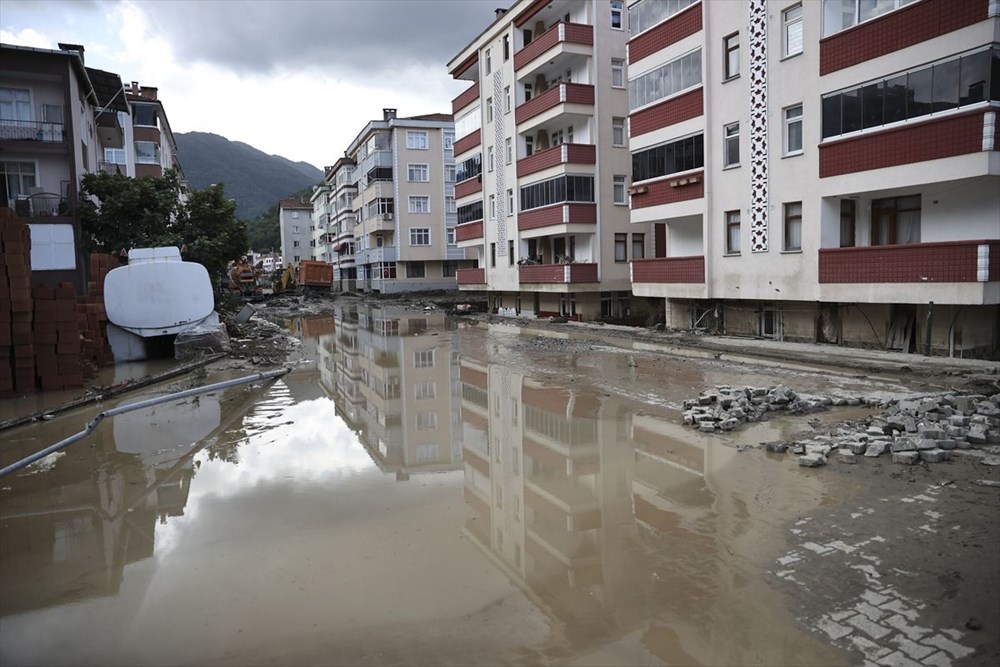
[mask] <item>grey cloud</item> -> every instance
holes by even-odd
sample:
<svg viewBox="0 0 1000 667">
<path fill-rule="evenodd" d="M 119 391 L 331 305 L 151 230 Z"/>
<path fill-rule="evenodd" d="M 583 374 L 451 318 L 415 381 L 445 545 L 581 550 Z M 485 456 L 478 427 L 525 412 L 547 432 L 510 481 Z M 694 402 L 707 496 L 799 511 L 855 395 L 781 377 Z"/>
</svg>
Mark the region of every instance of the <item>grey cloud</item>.
<svg viewBox="0 0 1000 667">
<path fill-rule="evenodd" d="M 318 68 L 349 79 L 391 73 L 406 66 L 427 67 L 430 73 L 444 73 L 446 63 L 493 20 L 495 7 L 508 6 L 511 0 L 405 0 L 235 1 L 211 0 L 203 2 L 163 0 L 141 3 L 142 10 L 150 17 L 152 28 L 170 41 L 179 60 L 208 62 L 245 74 L 262 74 Z"/>
</svg>

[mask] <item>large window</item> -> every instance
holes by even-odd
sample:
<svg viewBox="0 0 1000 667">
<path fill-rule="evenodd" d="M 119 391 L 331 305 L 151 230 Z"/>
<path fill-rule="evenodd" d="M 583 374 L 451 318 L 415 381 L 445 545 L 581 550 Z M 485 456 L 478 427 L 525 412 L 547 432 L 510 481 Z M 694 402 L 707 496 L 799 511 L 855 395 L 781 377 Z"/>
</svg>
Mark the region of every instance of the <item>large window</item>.
<svg viewBox="0 0 1000 667">
<path fill-rule="evenodd" d="M 413 182 L 429 182 L 429 164 L 418 164 L 410 163 L 408 166 L 408 181 Z"/>
<path fill-rule="evenodd" d="M 423 150 L 428 149 L 428 131 L 421 131 L 407 130 L 406 135 L 408 149 L 418 149 Z"/>
<path fill-rule="evenodd" d="M 461 224 L 483 220 L 483 204 L 482 200 L 478 200 L 471 203 L 458 207 L 457 224 Z"/>
<path fill-rule="evenodd" d="M 0 120 L 13 121 L 33 121 L 33 114 L 29 90 L 3 87 L 0 90 Z"/>
<path fill-rule="evenodd" d="M 843 30 L 865 21 L 872 19 L 916 1 L 917 0 L 823 0 L 823 37 L 827 36 Z"/>
<path fill-rule="evenodd" d="M 784 251 L 801 251 L 802 218 L 802 202 L 784 203 L 783 246 Z"/>
<path fill-rule="evenodd" d="M 135 141 L 136 162 L 140 164 L 151 164 L 160 165 L 160 145 L 154 142 L 144 141 Z"/>
<path fill-rule="evenodd" d="M 410 228 L 410 246 L 430 246 L 430 232 L 429 228 Z"/>
<path fill-rule="evenodd" d="M 634 36 L 654 26 L 662 21 L 679 12 L 699 0 L 643 0 L 629 7 L 629 25 L 630 35 Z"/>
<path fill-rule="evenodd" d="M 739 33 L 735 33 L 724 38 L 724 56 L 723 60 L 724 70 L 724 80 L 729 80 L 738 76 L 740 72 L 740 60 L 739 37 Z"/>
<path fill-rule="evenodd" d="M 632 154 L 632 184 L 645 180 L 703 167 L 704 163 L 704 156 L 703 135 L 698 135 L 665 144 Z"/>
<path fill-rule="evenodd" d="M 433 348 L 428 350 L 418 350 L 414 351 L 414 364 L 415 368 L 430 368 L 434 367 L 434 352 Z"/>
<path fill-rule="evenodd" d="M 5 161 L 0 161 L 0 176 L 4 182 L 7 196 L 11 199 L 30 196 L 32 188 L 36 187 L 35 162 Z M 0 201 L 0 205 L 9 206 L 8 202 Z"/>
<path fill-rule="evenodd" d="M 111 164 L 122 165 L 126 164 L 126 153 L 125 149 L 113 148 L 104 148 L 104 162 Z"/>
<path fill-rule="evenodd" d="M 416 196 L 412 195 L 408 197 L 409 209 L 409 213 L 413 213 L 417 214 L 424 213 L 430 213 L 429 196 Z"/>
<path fill-rule="evenodd" d="M 740 162 L 740 141 L 739 122 L 724 126 L 724 140 L 723 149 L 724 153 L 723 160 L 723 167 L 730 167 L 739 166 Z"/>
<path fill-rule="evenodd" d="M 701 50 L 699 49 L 654 69 L 629 81 L 629 105 L 631 110 L 653 103 L 689 88 L 699 85 L 702 81 L 701 62 Z"/>
<path fill-rule="evenodd" d="M 155 105 L 133 103 L 132 108 L 133 124 L 137 126 L 148 126 L 157 127 L 157 111 Z"/>
<path fill-rule="evenodd" d="M 524 211 L 553 204 L 567 202 L 594 202 L 594 176 L 575 176 L 565 175 L 520 188 L 520 210 Z"/>
<path fill-rule="evenodd" d="M 802 118 L 802 105 L 798 105 L 784 109 L 784 129 L 784 155 L 793 155 L 802 153 L 803 149 Z"/>
<path fill-rule="evenodd" d="M 725 212 L 726 254 L 740 254 L 740 212 L 739 210 Z"/>
<path fill-rule="evenodd" d="M 888 77 L 825 96 L 822 101 L 822 137 L 827 138 L 958 108 L 986 101 L 1000 101 L 1000 49 L 994 47 Z"/>
<path fill-rule="evenodd" d="M 406 262 L 406 278 L 424 278 L 426 273 L 425 268 L 425 263 L 421 261 Z"/>
<path fill-rule="evenodd" d="M 455 139 L 458 140 L 472 133 L 481 128 L 481 113 L 480 106 L 477 105 L 455 121 Z"/>
<path fill-rule="evenodd" d="M 871 202 L 871 245 L 911 244 L 920 242 L 921 236 L 921 199 L 919 195 L 904 197 L 876 199 Z"/>
<path fill-rule="evenodd" d="M 783 33 L 783 56 L 786 57 L 803 52 L 803 38 L 802 34 L 803 26 L 803 16 L 802 5 L 799 4 L 782 11 Z"/>
<path fill-rule="evenodd" d="M 482 155 L 478 153 L 457 165 L 455 179 L 456 182 L 462 182 L 471 178 L 478 176 L 482 173 Z"/>
</svg>

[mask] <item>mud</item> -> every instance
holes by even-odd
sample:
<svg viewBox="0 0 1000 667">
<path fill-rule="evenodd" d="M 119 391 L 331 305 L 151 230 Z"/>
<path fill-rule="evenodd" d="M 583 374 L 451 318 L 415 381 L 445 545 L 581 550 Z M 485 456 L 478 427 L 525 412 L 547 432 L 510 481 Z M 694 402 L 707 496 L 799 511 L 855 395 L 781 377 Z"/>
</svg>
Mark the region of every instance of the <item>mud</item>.
<svg viewBox="0 0 1000 667">
<path fill-rule="evenodd" d="M 998 470 L 968 456 L 946 464 L 903 468 L 881 461 L 803 471 L 791 457 L 769 455 L 755 445 L 865 414 L 866 408 L 841 408 L 805 417 L 783 417 L 724 434 L 693 433 L 679 423 L 683 399 L 716 384 L 786 385 L 798 391 L 840 395 L 904 395 L 925 389 L 891 373 L 874 377 L 797 362 L 738 363 L 707 352 L 683 355 L 560 331 L 528 336 L 509 324 L 446 320 L 442 307 L 352 304 L 301 316 L 296 306 L 261 310 L 285 332 L 270 330 L 272 340 L 297 339 L 281 351 L 296 370 L 273 384 L 238 389 L 119 417 L 57 459 L 0 480 L 0 661 L 4 664 L 373 664 L 780 665 L 893 664 L 995 664 L 999 631 L 1000 490 L 972 485 L 975 479 L 997 479 Z M 75 432 L 101 405 L 1 434 L 3 465 Z M 261 353 L 213 365 L 205 378 L 188 378 L 122 398 L 130 402 L 168 390 L 239 375 L 270 350 L 261 336 Z M 14 414 L 25 405 L 0 405 Z"/>
</svg>

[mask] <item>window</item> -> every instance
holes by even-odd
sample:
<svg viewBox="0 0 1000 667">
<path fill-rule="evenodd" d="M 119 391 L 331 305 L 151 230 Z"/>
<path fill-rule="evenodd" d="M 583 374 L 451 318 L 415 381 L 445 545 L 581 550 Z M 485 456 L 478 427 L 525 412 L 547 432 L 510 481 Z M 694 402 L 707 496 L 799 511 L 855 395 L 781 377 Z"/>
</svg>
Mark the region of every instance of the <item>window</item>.
<svg viewBox="0 0 1000 667">
<path fill-rule="evenodd" d="M 481 199 L 459 207 L 457 219 L 458 224 L 462 224 L 470 222 L 479 221 L 483 219 L 483 202 Z"/>
<path fill-rule="evenodd" d="M 802 214 L 802 202 L 792 202 L 784 204 L 784 228 L 783 249 L 786 251 L 801 251 Z"/>
<path fill-rule="evenodd" d="M 491 55 L 492 49 L 488 47 L 485 51 L 484 68 L 485 66 L 485 74 L 488 75 L 492 72 L 492 57 Z"/>
<path fill-rule="evenodd" d="M 412 164 L 408 164 L 408 181 L 413 182 L 429 182 L 429 164 Z"/>
<path fill-rule="evenodd" d="M 618 147 L 625 147 L 625 118 L 621 117 L 612 117 L 612 145 Z"/>
<path fill-rule="evenodd" d="M 703 135 L 696 136 L 657 146 L 632 154 L 632 182 L 636 183 L 640 181 L 698 168 L 704 167 L 703 142 Z"/>
<path fill-rule="evenodd" d="M 406 134 L 407 148 L 410 149 L 424 150 L 428 149 L 428 132 L 424 131 L 420 131 L 408 130 Z"/>
<path fill-rule="evenodd" d="M 533 153 L 534 137 L 530 136 L 525 136 L 524 140 L 525 146 L 525 155 L 530 157 Z"/>
<path fill-rule="evenodd" d="M 137 104 L 133 103 L 132 107 L 133 125 L 140 126 L 146 126 L 157 127 L 157 110 L 155 105 L 143 104 Z"/>
<path fill-rule="evenodd" d="M 293 247 L 297 247 L 296 248 L 300 247 L 300 241 L 296 240 L 294 241 L 293 242 Z"/>
<path fill-rule="evenodd" d="M 31 238 L 30 253 L 31 270 L 63 270 L 76 268 L 76 256 L 73 226 L 69 224 L 29 224 Z"/>
<path fill-rule="evenodd" d="M 740 71 L 739 48 L 739 34 L 735 33 L 724 38 L 724 80 L 729 80 L 739 76 Z"/>
<path fill-rule="evenodd" d="M 698 0 L 643 0 L 629 7 L 629 25 L 630 35 L 634 36 L 658 24 L 673 15 L 685 9 Z"/>
<path fill-rule="evenodd" d="M 135 141 L 136 162 L 140 164 L 151 164 L 160 165 L 160 145 L 154 142 L 144 141 Z"/>
<path fill-rule="evenodd" d="M 567 175 L 557 177 L 529 185 L 520 187 L 520 210 L 524 211 L 563 202 L 577 202 L 590 203 L 594 201 L 594 176 L 571 176 Z"/>
<path fill-rule="evenodd" d="M 409 213 L 419 214 L 430 213 L 429 196 L 415 196 L 411 195 L 408 199 L 409 205 Z"/>
<path fill-rule="evenodd" d="M 740 254 L 740 212 L 738 211 L 729 211 L 725 213 L 726 237 L 726 254 Z"/>
<path fill-rule="evenodd" d="M 455 120 L 455 138 L 460 139 L 471 134 L 477 130 L 481 129 L 481 110 L 479 105 L 476 106 Z"/>
<path fill-rule="evenodd" d="M 504 35 L 502 40 L 503 50 L 503 58 L 504 62 L 508 61 L 510 57 L 510 39 L 509 35 Z"/>
<path fill-rule="evenodd" d="M 104 162 L 111 164 L 122 165 L 126 164 L 126 154 L 125 149 L 111 148 L 104 148 Z"/>
<path fill-rule="evenodd" d="M 787 9 L 782 12 L 783 31 L 783 56 L 786 57 L 797 54 L 802 52 L 803 48 L 803 20 L 802 5 L 800 4 Z"/>
<path fill-rule="evenodd" d="M 624 3 L 622 0 L 611 0 L 611 27 L 615 29 L 623 29 L 624 27 L 623 23 Z"/>
<path fill-rule="evenodd" d="M 627 234 L 623 233 L 616 233 L 614 236 L 614 261 L 619 263 L 627 261 Z"/>
<path fill-rule="evenodd" d="M 632 233 L 632 259 L 635 260 L 644 258 L 644 234 L 640 233 Z"/>
<path fill-rule="evenodd" d="M 428 350 L 418 350 L 414 352 L 414 368 L 430 368 L 434 367 L 434 352 L 433 348 Z"/>
<path fill-rule="evenodd" d="M 33 121 L 33 110 L 31 104 L 31 97 L 30 90 L 26 89 L 7 88 L 0 88 L 0 120 L 15 121 Z"/>
<path fill-rule="evenodd" d="M 854 247 L 856 243 L 856 201 L 851 199 L 842 199 L 840 203 L 840 247 Z"/>
<path fill-rule="evenodd" d="M 486 103 L 487 107 L 486 112 L 487 110 L 487 123 L 493 122 L 493 97 L 488 97 Z"/>
<path fill-rule="evenodd" d="M 496 217 L 496 206 L 495 195 L 489 195 L 489 208 L 488 206 L 489 214 L 489 219 L 493 221 Z"/>
<path fill-rule="evenodd" d="M 424 278 L 426 274 L 425 269 L 425 263 L 421 261 L 406 262 L 406 278 Z"/>
<path fill-rule="evenodd" d="M 613 175 L 613 202 L 617 205 L 627 205 L 626 190 L 626 175 Z"/>
<path fill-rule="evenodd" d="M 447 228 L 446 231 L 447 245 L 454 245 L 456 242 L 456 233 L 454 228 Z"/>
<path fill-rule="evenodd" d="M 613 58 L 611 60 L 611 70 L 612 76 L 611 85 L 615 88 L 625 88 L 625 62 L 623 59 Z"/>
<path fill-rule="evenodd" d="M 291 216 L 293 219 L 297 219 L 299 216 L 299 212 L 297 211 L 293 211 L 291 212 Z M 298 228 L 296 226 L 296 234 Z"/>
<path fill-rule="evenodd" d="M 298 234 L 300 233 L 300 229 L 298 225 L 293 225 L 292 230 L 294 234 Z M 295 216 L 293 215 L 293 217 L 297 217 Z"/>
<path fill-rule="evenodd" d="M 507 216 L 513 216 L 514 212 L 515 204 L 513 190 L 509 188 L 507 191 Z"/>
<path fill-rule="evenodd" d="M 442 264 L 442 277 L 457 277 L 458 261 L 444 261 Z M 450 238 L 452 239 L 450 243 L 454 243 L 454 230 L 449 230 L 451 233 Z"/>
<path fill-rule="evenodd" d="M 533 89 L 533 85 L 530 83 L 524 83 L 523 85 L 525 102 L 529 101 L 532 97 Z"/>
<path fill-rule="evenodd" d="M 487 172 L 494 172 L 494 156 L 493 147 L 489 146 L 487 149 Z"/>
<path fill-rule="evenodd" d="M 496 263 L 496 243 L 490 243 L 490 267 L 495 269 Z"/>
<path fill-rule="evenodd" d="M 802 137 L 802 106 L 798 105 L 784 109 L 784 127 L 785 155 L 801 154 L 803 150 Z"/>
<path fill-rule="evenodd" d="M 729 167 L 739 166 L 740 160 L 739 123 L 734 123 L 724 126 L 724 151 L 723 168 Z"/>
<path fill-rule="evenodd" d="M 455 179 L 456 182 L 461 182 L 480 175 L 482 171 L 482 163 L 481 154 L 476 154 L 457 165 Z"/>
<path fill-rule="evenodd" d="M 414 392 L 415 400 L 432 400 L 436 398 L 436 388 L 437 386 L 435 382 L 419 382 L 414 385 Z"/>
<path fill-rule="evenodd" d="M 506 164 L 510 165 L 512 162 L 512 139 L 508 137 L 505 140 Z"/>
<path fill-rule="evenodd" d="M 293 257 L 293 261 L 297 264 L 300 260 L 300 256 L 298 255 L 294 255 Z"/>
<path fill-rule="evenodd" d="M 445 165 L 445 179 L 446 183 L 456 183 L 456 165 Z"/>
<path fill-rule="evenodd" d="M 456 201 L 454 196 L 445 196 L 445 209 L 446 213 L 457 213 Z"/>
<path fill-rule="evenodd" d="M 921 199 L 920 195 L 904 197 L 876 199 L 871 202 L 871 245 L 911 244 L 920 242 L 921 212 Z"/>
<path fill-rule="evenodd" d="M 430 239 L 430 232 L 429 228 L 410 228 L 410 246 L 429 246 L 431 242 Z"/>
<path fill-rule="evenodd" d="M 511 109 L 511 91 L 510 86 L 506 86 L 504 90 L 505 100 L 505 113 L 510 113 Z"/>
<path fill-rule="evenodd" d="M 655 102 L 702 83 L 701 54 L 700 48 L 637 77 L 629 81 L 629 109 L 633 110 Z"/>
<path fill-rule="evenodd" d="M 828 36 L 857 24 L 874 18 L 909 4 L 916 0 L 823 0 L 823 37 Z"/>
<path fill-rule="evenodd" d="M 509 266 L 513 266 L 515 261 L 514 256 L 514 240 L 508 240 L 508 254 Z"/>
</svg>

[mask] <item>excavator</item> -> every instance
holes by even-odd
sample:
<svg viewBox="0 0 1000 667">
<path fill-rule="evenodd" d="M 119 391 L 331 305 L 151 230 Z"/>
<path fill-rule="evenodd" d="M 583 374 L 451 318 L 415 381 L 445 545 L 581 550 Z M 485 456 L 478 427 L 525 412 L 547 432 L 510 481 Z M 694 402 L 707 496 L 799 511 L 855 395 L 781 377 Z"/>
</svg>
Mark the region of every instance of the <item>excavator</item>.
<svg viewBox="0 0 1000 667">
<path fill-rule="evenodd" d="M 230 291 L 235 295 L 248 299 L 262 296 L 263 292 L 259 286 L 260 270 L 252 265 L 249 259 L 245 257 L 231 263 L 228 269 Z"/>
</svg>

